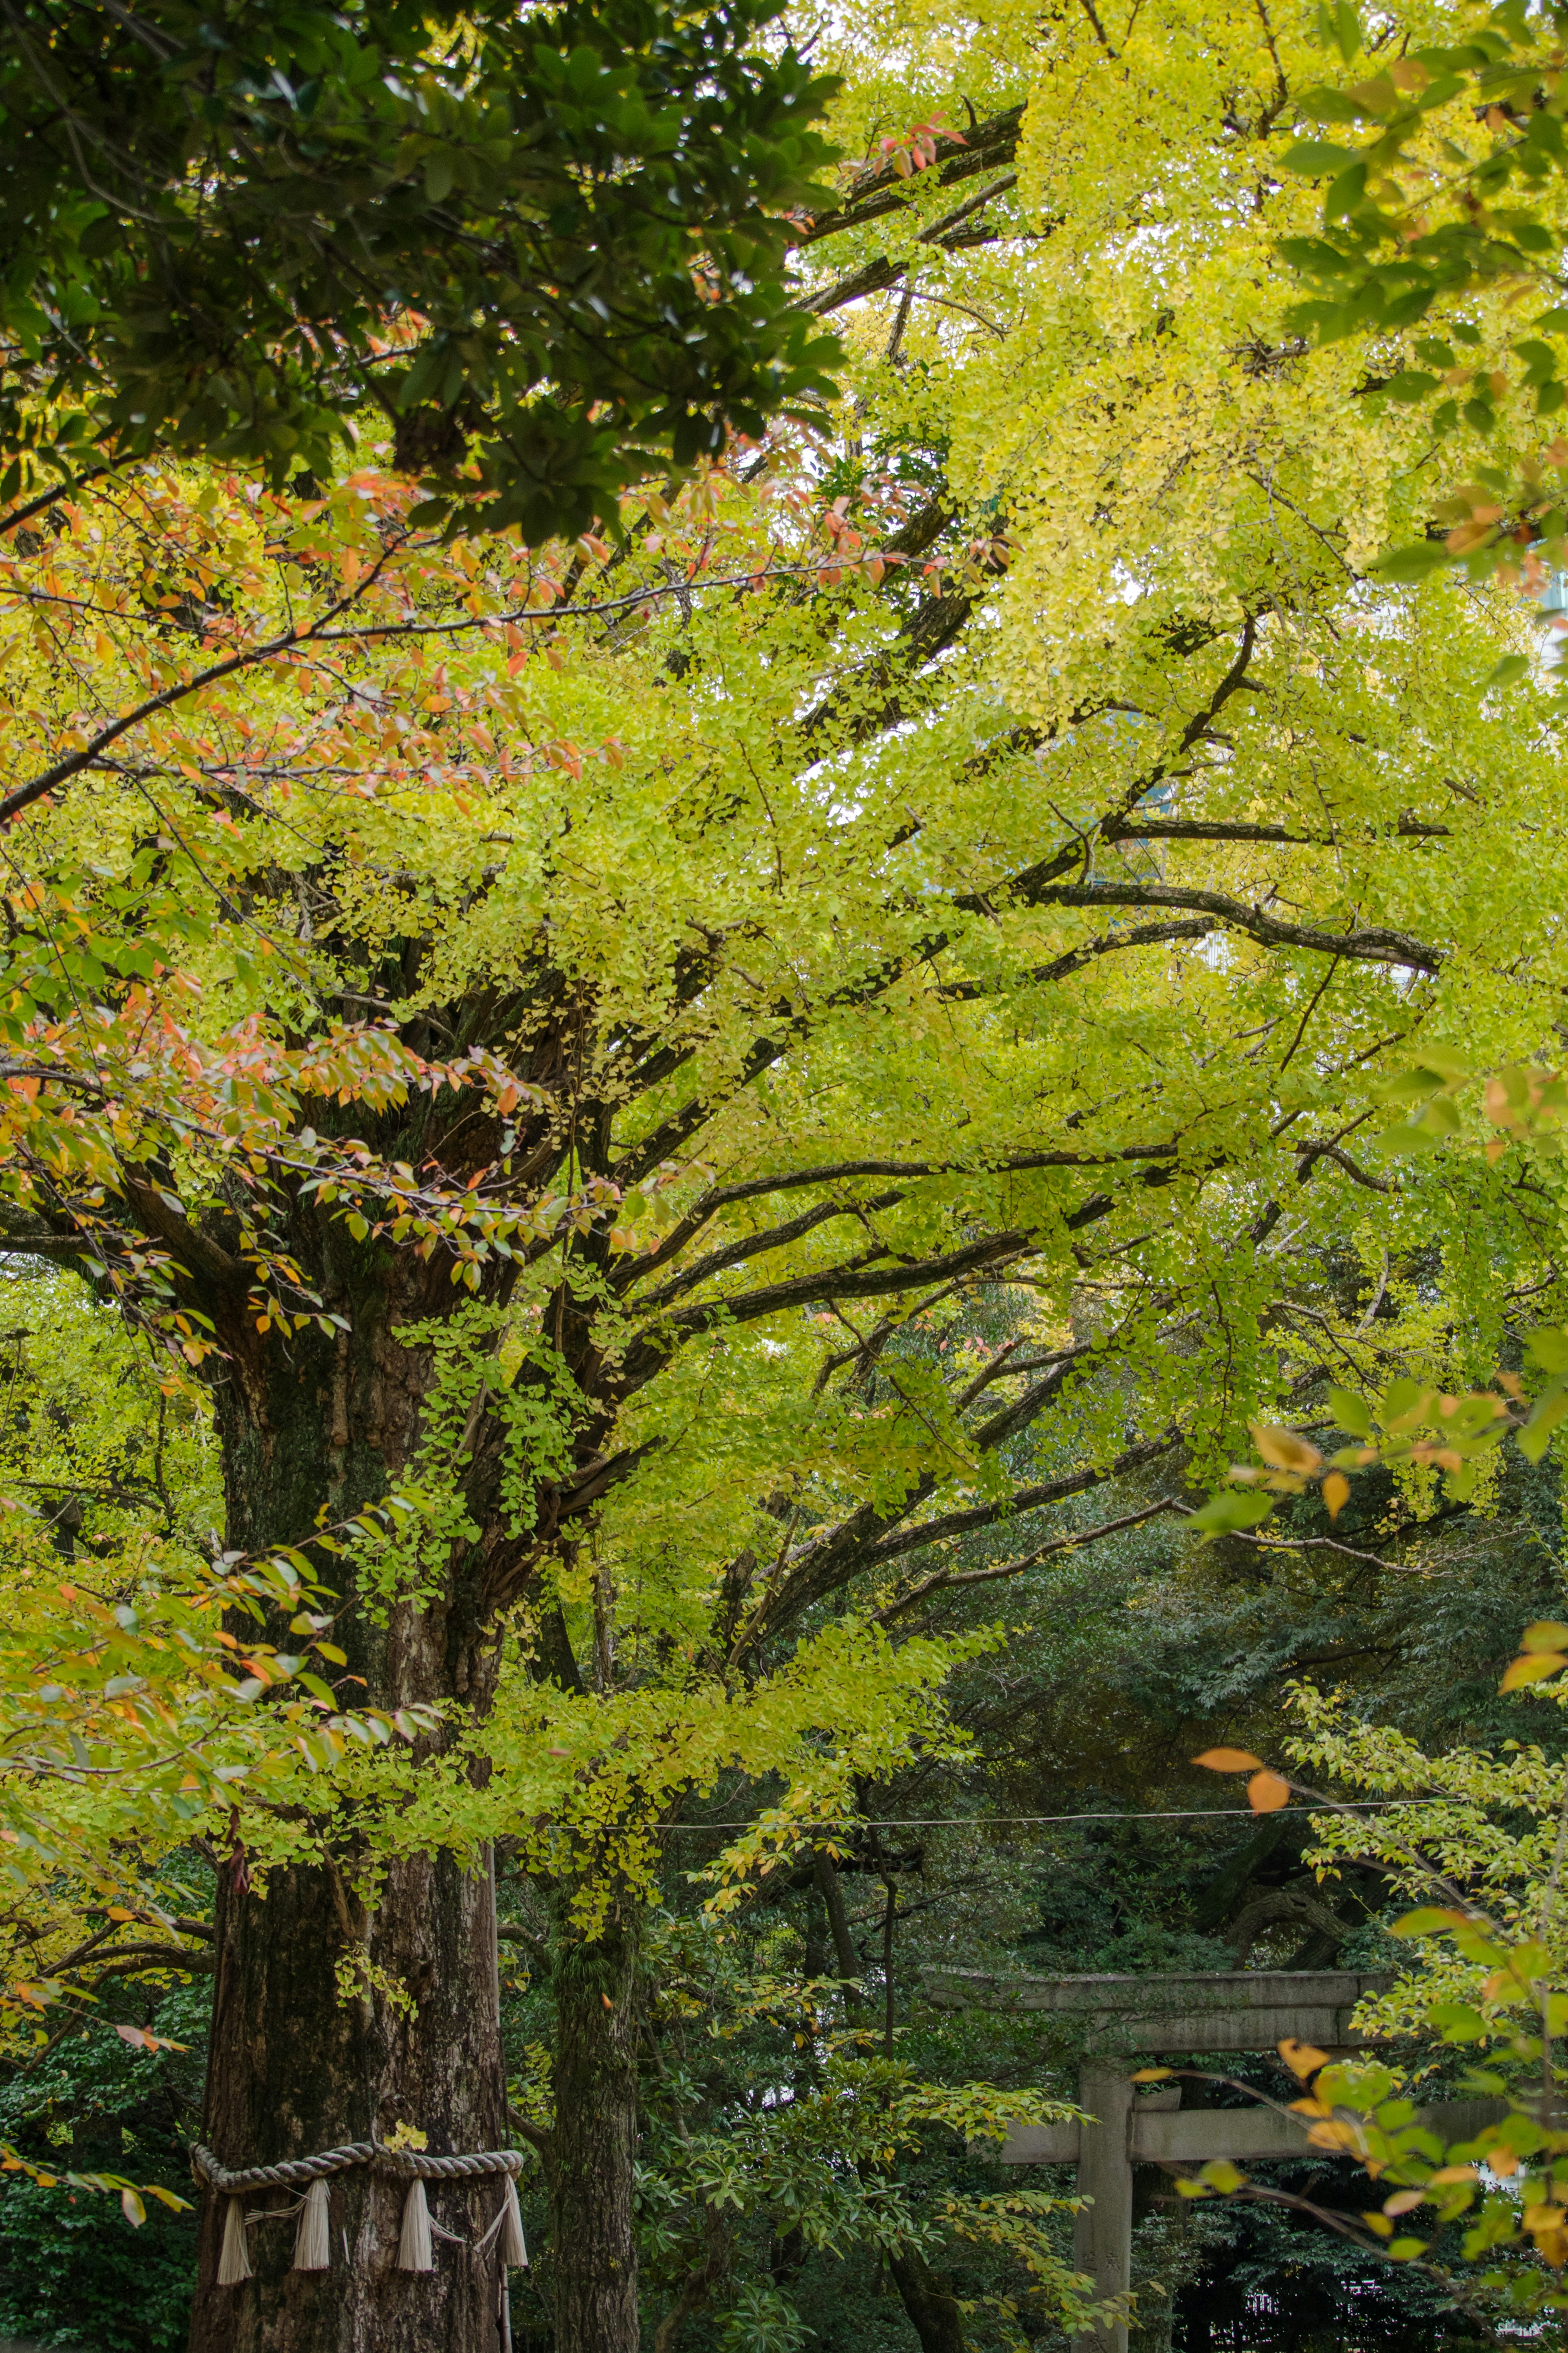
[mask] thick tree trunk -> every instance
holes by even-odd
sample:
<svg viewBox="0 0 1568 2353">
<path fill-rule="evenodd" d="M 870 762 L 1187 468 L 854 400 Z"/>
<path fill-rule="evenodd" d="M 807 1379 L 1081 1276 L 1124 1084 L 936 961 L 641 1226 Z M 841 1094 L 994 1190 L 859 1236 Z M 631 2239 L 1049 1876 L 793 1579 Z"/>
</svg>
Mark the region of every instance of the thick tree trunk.
<svg viewBox="0 0 1568 2353">
<path fill-rule="evenodd" d="M 333 1861 L 267 1867 L 265 1815 L 236 1815 L 236 1845 L 221 1864 L 216 1906 L 215 2005 L 202 2138 L 233 2170 L 416 2127 L 437 2155 L 506 2146 L 492 1878 L 446 1855 L 399 1857 L 356 1888 L 350 1833 L 336 1826 Z M 353 1302 L 353 1331 L 331 1342 L 309 1333 L 242 1356 L 234 1347 L 218 1404 L 228 1495 L 229 1544 L 244 1550 L 309 1535 L 321 1513 L 332 1521 L 381 1499 L 416 1452 L 431 1367 L 428 1353 L 400 1346 L 394 1328 L 416 1303 L 390 1298 L 391 1283 Z M 247 2233 L 255 2277 L 234 2288 L 216 2284 L 226 2200 L 205 2196 L 191 2353 L 489 2353 L 499 2346 L 499 2267 L 494 2243 L 481 2259 L 436 2239 L 435 2270 L 426 2275 L 396 2269 L 403 2188 L 361 2168 L 332 2180 L 329 2271 L 292 2272 L 293 2221 L 262 2221 Z M 435 1599 L 397 1601 L 383 1620 L 356 1603 L 342 1565 L 327 1560 L 322 1574 L 345 1600 L 333 1632 L 349 1657 L 343 1701 L 388 1707 L 455 1698 L 483 1705 L 490 1667 L 479 1599 L 458 1563 Z M 502 2184 L 493 2176 L 471 2185 L 430 2185 L 433 2221 L 470 2242 L 495 2219 Z M 288 2203 L 282 2192 L 247 2200 L 252 2212 Z"/>
<path fill-rule="evenodd" d="M 506 2146 L 490 1882 L 442 1856 L 396 1862 L 387 1873 L 368 1934 L 342 1886 L 324 1870 L 287 1870 L 270 1878 L 265 1902 L 237 1889 L 228 1870 L 217 1910 L 218 1965 L 204 2138 L 231 2169 L 306 2154 L 349 2141 L 388 2137 L 401 2122 L 424 2130 L 433 2153 L 458 2153 Z M 315 2274 L 292 2272 L 293 2221 L 265 2221 L 247 2233 L 255 2278 L 236 2288 L 216 2284 L 225 2199 L 205 2200 L 191 2353 L 490 2353 L 498 2345 L 499 2274 L 494 2245 L 479 2260 L 437 2240 L 431 2274 L 396 2270 L 403 2188 L 362 2168 L 337 2177 L 331 2187 L 331 2269 Z M 493 2177 L 477 2184 L 429 2185 L 433 2220 L 469 2242 L 495 2218 L 502 2185 Z M 279 2191 L 247 2200 L 250 2211 L 289 2203 Z M 387 1996 L 405 1988 L 409 2010 Z"/>
<path fill-rule="evenodd" d="M 601 1936 L 589 1943 L 563 1928 L 552 1975 L 556 2003 L 555 2103 L 551 2190 L 552 2234 L 552 2287 L 556 2353 L 635 2353 L 638 2344 L 638 2282 L 633 2223 L 633 2173 L 637 2140 L 638 1980 L 637 1925 L 612 1920 Z"/>
</svg>

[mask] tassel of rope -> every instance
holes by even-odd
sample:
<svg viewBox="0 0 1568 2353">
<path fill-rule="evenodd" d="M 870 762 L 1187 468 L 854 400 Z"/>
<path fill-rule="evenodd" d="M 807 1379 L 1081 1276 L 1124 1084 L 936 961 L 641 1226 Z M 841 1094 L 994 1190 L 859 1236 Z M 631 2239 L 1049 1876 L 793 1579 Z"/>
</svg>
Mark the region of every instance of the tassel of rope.
<svg viewBox="0 0 1568 2353">
<path fill-rule="evenodd" d="M 500 2262 L 503 2268 L 529 2268 L 529 2261 L 523 2232 L 515 2179 L 509 2173 L 504 2179 L 503 2203 L 500 2234 Z"/>
<path fill-rule="evenodd" d="M 424 2179 L 416 2175 L 405 2200 L 396 2268 L 407 2273 L 429 2273 L 433 2268 L 433 2257 L 431 2226 Z"/>
<path fill-rule="evenodd" d="M 252 2276 L 247 2250 L 244 2192 L 227 2199 L 217 2279 L 219 2286 L 237 2285 Z"/>
<path fill-rule="evenodd" d="M 297 2228 L 293 2269 L 303 2272 L 327 2271 L 330 2264 L 329 2180 L 323 2177 L 311 2181 L 307 2190 Z"/>
</svg>

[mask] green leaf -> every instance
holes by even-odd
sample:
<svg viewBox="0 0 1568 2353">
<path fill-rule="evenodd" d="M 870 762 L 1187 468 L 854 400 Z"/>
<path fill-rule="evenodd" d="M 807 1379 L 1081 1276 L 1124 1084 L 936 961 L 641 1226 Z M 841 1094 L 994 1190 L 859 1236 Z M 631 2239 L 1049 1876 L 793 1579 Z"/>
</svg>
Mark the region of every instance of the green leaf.
<svg viewBox="0 0 1568 2353">
<path fill-rule="evenodd" d="M 1442 541 L 1423 541 L 1393 550 L 1377 559 L 1370 568 L 1373 575 L 1395 585 L 1409 585 L 1420 582 L 1455 561 Z"/>
<path fill-rule="evenodd" d="M 1389 1933 L 1398 1938 L 1421 1936 L 1468 1925 L 1468 1915 L 1452 1908 L 1423 1906 L 1403 1915 L 1390 1926 Z"/>
<path fill-rule="evenodd" d="M 1331 1386 L 1327 1394 L 1328 1405 L 1339 1427 L 1353 1436 L 1370 1440 L 1373 1433 L 1373 1421 L 1371 1409 L 1366 1401 L 1355 1394 Z"/>
<path fill-rule="evenodd" d="M 1518 1443 L 1521 1451 L 1531 1462 L 1538 1462 L 1543 1458 L 1553 1432 L 1568 1414 L 1568 1391 L 1558 1390 L 1543 1398 L 1536 1406 L 1526 1426 L 1518 1434 Z"/>
<path fill-rule="evenodd" d="M 1437 388 L 1438 379 L 1421 370 L 1405 369 L 1395 375 L 1382 388 L 1386 396 L 1402 404 L 1412 404 L 1426 397 Z"/>
<path fill-rule="evenodd" d="M 1324 196 L 1324 218 L 1327 223 L 1347 218 L 1361 206 L 1364 197 L 1368 166 L 1364 161 L 1357 159 L 1350 167 L 1332 181 Z M 1364 314 L 1365 305 L 1358 302 L 1357 309 Z"/>
<path fill-rule="evenodd" d="M 1376 118 L 1372 110 L 1363 105 L 1346 91 L 1323 85 L 1310 91 L 1299 101 L 1301 111 L 1313 121 L 1322 123 L 1337 122 L 1353 125 Z"/>
<path fill-rule="evenodd" d="M 1325 48 L 1336 47 L 1346 65 L 1350 64 L 1364 47 L 1364 37 L 1355 10 L 1349 0 L 1319 0 L 1317 17 L 1317 34 L 1320 46 Z"/>
<path fill-rule="evenodd" d="M 1253 1527 L 1266 1518 L 1274 1508 L 1274 1497 L 1256 1491 L 1224 1490 L 1190 1515 L 1185 1525 L 1208 1535 Z"/>
<path fill-rule="evenodd" d="M 1279 159 L 1282 168 L 1305 177 L 1331 177 L 1361 161 L 1353 151 L 1331 142 L 1319 141 L 1302 141 L 1293 146 Z"/>
<path fill-rule="evenodd" d="M 1444 2041 L 1453 2043 L 1464 2043 L 1484 2039 L 1494 2031 L 1481 2013 L 1471 2006 L 1460 2003 L 1438 2003 L 1426 2012 L 1427 2021 L 1437 2030 Z"/>
<path fill-rule="evenodd" d="M 1532 1329 L 1527 1335 L 1524 1344 L 1524 1353 L 1529 1361 L 1552 1375 L 1568 1375 L 1568 1327 L 1545 1325 Z"/>
<path fill-rule="evenodd" d="M 1511 654 L 1500 659 L 1483 681 L 1481 691 L 1508 686 L 1517 682 L 1528 675 L 1531 666 L 1530 657 L 1521 654 Z"/>
<path fill-rule="evenodd" d="M 1431 1392 L 1428 1387 L 1402 1375 L 1392 1379 L 1384 1391 L 1381 1405 L 1382 1418 L 1386 1427 L 1392 1428 L 1414 1415 Z"/>
</svg>

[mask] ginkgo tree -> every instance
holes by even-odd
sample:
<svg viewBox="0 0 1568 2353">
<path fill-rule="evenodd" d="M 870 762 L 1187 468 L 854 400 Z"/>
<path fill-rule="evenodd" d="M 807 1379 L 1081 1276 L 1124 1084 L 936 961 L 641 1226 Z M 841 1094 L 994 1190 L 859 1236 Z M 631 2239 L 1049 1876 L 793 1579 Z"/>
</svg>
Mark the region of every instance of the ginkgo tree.
<svg viewBox="0 0 1568 2353">
<path fill-rule="evenodd" d="M 659 1830 L 723 1771 L 758 1793 L 728 1884 L 844 1828 L 867 1778 L 949 1738 L 941 1686 L 962 1651 L 923 1623 L 973 1531 L 1021 1523 L 999 1585 L 1061 1532 L 1031 1517 L 1163 1466 L 1169 1482 L 1131 1517 L 1180 1508 L 1183 1472 L 1224 1461 L 1246 1410 L 1279 1405 L 1294 1250 L 1368 1205 L 1432 1247 L 1457 1220 L 1537 1258 L 1504 1164 L 1397 1177 L 1364 1151 L 1380 1068 L 1448 1039 L 1499 1066 L 1536 1052 L 1563 976 L 1554 686 L 1531 667 L 1536 619 L 1504 584 L 1375 590 L 1365 567 L 1418 500 L 1416 434 L 1396 406 L 1345 408 L 1351 362 L 1270 342 L 1273 240 L 1310 202 L 1271 173 L 1280 109 L 1321 55 L 1220 9 L 1032 24 L 999 48 L 915 12 L 894 69 L 874 13 L 837 28 L 844 142 L 873 159 L 798 234 L 801 303 L 844 324 L 854 396 L 826 430 L 740 443 L 689 484 L 627 497 L 614 531 L 560 545 L 447 533 L 386 459 L 286 493 L 220 467 L 142 461 L 11 524 L 3 570 L 5 1247 L 82 1271 L 216 1415 L 230 1570 L 283 1559 L 307 1583 L 318 1670 L 290 1651 L 292 1616 L 257 1630 L 295 1669 L 214 1824 L 216 2003 L 204 2138 L 231 2168 L 408 2129 L 458 2152 L 508 2141 L 496 2018 L 491 1841 L 521 1854 L 555 1907 L 554 2119 L 536 2127 L 553 2200 L 556 2331 L 563 2353 L 633 2345 L 637 1953 Z M 218 2287 L 208 2214 L 196 2347 L 467 2345 L 493 2327 L 495 2280 L 477 2263 L 401 2280 L 386 2188 L 361 2171 L 333 2189 L 334 2272 L 289 2280 L 270 2242 L 243 2292 Z M 323 1756 L 311 1716 L 410 1728 Z M 978 1345 L 966 1314 L 992 1301 L 1006 1335 Z M 449 2228 L 488 2220 L 450 2191 Z"/>
</svg>

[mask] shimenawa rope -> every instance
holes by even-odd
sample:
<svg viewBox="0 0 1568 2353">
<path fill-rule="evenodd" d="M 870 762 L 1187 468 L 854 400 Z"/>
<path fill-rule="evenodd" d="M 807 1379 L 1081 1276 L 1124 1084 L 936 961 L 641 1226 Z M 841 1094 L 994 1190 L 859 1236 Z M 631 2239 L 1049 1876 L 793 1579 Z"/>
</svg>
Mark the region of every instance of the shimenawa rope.
<svg viewBox="0 0 1568 2353">
<path fill-rule="evenodd" d="M 350 2144 L 306 2158 L 234 2170 L 226 2169 L 210 2150 L 197 2144 L 191 2151 L 193 2175 L 227 2200 L 217 2277 L 219 2285 L 237 2285 L 252 2276 L 246 2233 L 254 2223 L 298 2215 L 293 2269 L 317 2272 L 330 2268 L 329 2180 L 333 2175 L 362 2166 L 407 2181 L 396 2266 L 406 2272 L 427 2273 L 433 2269 L 432 2233 L 481 2256 L 498 2236 L 500 2269 L 528 2267 L 515 2178 L 526 2160 L 520 2152 L 507 2149 L 441 2157 L 367 2141 Z M 505 2186 L 500 2212 L 482 2236 L 471 2243 L 431 2222 L 425 2182 L 502 2175 Z M 246 2211 L 246 2196 L 252 2189 L 303 2188 L 304 2195 L 286 2206 Z"/>
</svg>

